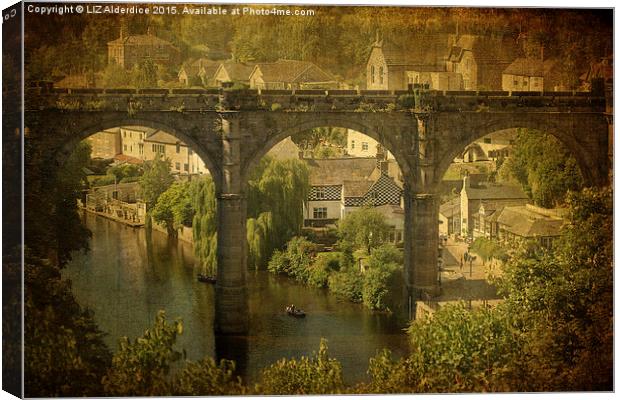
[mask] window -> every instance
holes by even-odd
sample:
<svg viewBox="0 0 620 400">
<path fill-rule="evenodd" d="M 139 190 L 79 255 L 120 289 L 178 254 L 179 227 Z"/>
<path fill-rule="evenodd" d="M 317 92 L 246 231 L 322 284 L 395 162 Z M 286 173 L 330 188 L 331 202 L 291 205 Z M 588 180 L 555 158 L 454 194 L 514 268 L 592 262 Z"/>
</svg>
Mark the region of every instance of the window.
<svg viewBox="0 0 620 400">
<path fill-rule="evenodd" d="M 317 207 L 313 208 L 313 218 L 316 219 L 326 219 L 327 217 L 327 208 L 325 207 Z"/>
<path fill-rule="evenodd" d="M 132 137 L 132 132 L 130 131 L 129 133 L 131 134 L 129 135 L 131 139 Z"/>
<path fill-rule="evenodd" d="M 126 153 L 127 149 L 127 145 L 125 143 L 123 146 L 123 149 Z"/>
<path fill-rule="evenodd" d="M 144 154 L 144 145 L 143 143 L 139 143 L 139 154 L 142 155 Z"/>
<path fill-rule="evenodd" d="M 125 137 L 127 137 L 126 133 L 128 132 L 124 131 L 123 132 L 123 137 L 127 138 Z"/>
<path fill-rule="evenodd" d="M 513 84 L 515 87 L 518 86 L 518 82 L 519 83 L 517 79 L 514 79 Z"/>
<path fill-rule="evenodd" d="M 190 155 L 190 157 L 193 153 L 192 149 L 189 149 L 188 147 L 188 155 Z"/>
<path fill-rule="evenodd" d="M 352 140 L 351 143 L 351 149 L 355 149 L 355 140 Z"/>
<path fill-rule="evenodd" d="M 325 187 L 319 187 L 315 188 L 315 195 L 316 199 L 325 199 L 326 197 L 326 191 Z"/>
<path fill-rule="evenodd" d="M 484 138 L 484 143 L 489 144 L 493 143 L 492 142 L 492 139 L 490 138 Z"/>
<path fill-rule="evenodd" d="M 181 163 L 177 162 L 175 164 L 175 169 L 180 171 L 180 164 Z"/>
<path fill-rule="evenodd" d="M 153 153 L 162 154 L 162 155 L 165 154 L 165 145 L 163 144 L 152 144 L 152 151 Z"/>
<path fill-rule="evenodd" d="M 189 172 L 189 166 L 186 162 L 184 165 L 184 170 L 185 172 Z"/>
<path fill-rule="evenodd" d="M 373 66 L 371 66 L 371 82 L 374 83 L 375 81 L 375 67 Z"/>
<path fill-rule="evenodd" d="M 384 82 L 383 71 L 383 67 L 381 67 L 380 66 L 379 71 L 380 84 L 383 84 Z"/>
<path fill-rule="evenodd" d="M 180 153 L 180 144 L 178 141 L 176 144 L 176 152 L 177 154 Z"/>
<path fill-rule="evenodd" d="M 362 142 L 362 150 L 364 151 L 368 151 L 368 143 L 366 142 Z"/>
<path fill-rule="evenodd" d="M 397 242 L 401 242 L 402 240 L 402 232 L 398 231 L 396 235 L 396 238 Z"/>
</svg>

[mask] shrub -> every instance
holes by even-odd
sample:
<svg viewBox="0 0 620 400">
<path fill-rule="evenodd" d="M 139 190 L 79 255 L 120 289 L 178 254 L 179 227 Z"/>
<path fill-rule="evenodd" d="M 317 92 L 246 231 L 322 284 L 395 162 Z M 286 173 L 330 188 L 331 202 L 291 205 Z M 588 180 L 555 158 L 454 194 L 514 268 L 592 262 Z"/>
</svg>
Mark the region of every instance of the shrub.
<svg viewBox="0 0 620 400">
<path fill-rule="evenodd" d="M 240 378 L 234 376 L 235 369 L 235 365 L 234 361 L 222 359 L 218 366 L 212 358 L 207 357 L 199 362 L 187 362 L 185 368 L 175 376 L 174 385 L 174 395 L 179 396 L 235 395 L 246 394 L 247 389 L 242 383 Z"/>
<path fill-rule="evenodd" d="M 336 360 L 329 358 L 327 352 L 328 348 L 325 339 L 321 339 L 318 353 L 309 358 L 302 356 L 300 360 L 293 359 L 289 360 L 283 359 L 279 361 L 262 371 L 260 380 L 255 389 L 257 393 L 264 394 L 292 395 L 315 394 L 331 394 L 341 392 L 344 387 L 341 364 Z"/>
<path fill-rule="evenodd" d="M 362 275 L 354 269 L 351 268 L 344 271 L 336 272 L 330 275 L 328 282 L 329 287 L 332 292 L 337 295 L 353 302 L 362 302 L 362 288 L 364 279 Z"/>
</svg>

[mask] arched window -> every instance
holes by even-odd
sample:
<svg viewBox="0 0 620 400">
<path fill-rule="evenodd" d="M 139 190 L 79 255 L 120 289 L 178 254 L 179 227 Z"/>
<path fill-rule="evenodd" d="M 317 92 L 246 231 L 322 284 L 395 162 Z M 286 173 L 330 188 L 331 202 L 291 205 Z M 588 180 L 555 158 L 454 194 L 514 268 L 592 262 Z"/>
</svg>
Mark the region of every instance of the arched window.
<svg viewBox="0 0 620 400">
<path fill-rule="evenodd" d="M 374 83 L 375 83 L 375 69 L 374 65 L 372 66 L 371 67 L 371 82 Z"/>
<path fill-rule="evenodd" d="M 384 82 L 383 71 L 383 67 L 380 67 L 379 70 L 379 74 L 380 84 L 383 84 Z"/>
</svg>

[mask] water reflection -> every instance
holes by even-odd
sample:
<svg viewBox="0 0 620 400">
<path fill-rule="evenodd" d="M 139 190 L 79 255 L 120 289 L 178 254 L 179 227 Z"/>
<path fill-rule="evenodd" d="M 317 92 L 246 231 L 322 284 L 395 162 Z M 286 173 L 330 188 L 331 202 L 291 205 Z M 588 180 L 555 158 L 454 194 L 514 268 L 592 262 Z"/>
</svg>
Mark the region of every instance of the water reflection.
<svg viewBox="0 0 620 400">
<path fill-rule="evenodd" d="M 196 281 L 192 246 L 180 241 L 175 243 L 159 232 L 152 232 L 148 241 L 145 230 L 132 228 L 99 217 L 85 215 L 85 223 L 93 233 L 90 252 L 77 255 L 63 273 L 73 282 L 73 290 L 80 303 L 95 310 L 95 318 L 101 329 L 108 333 L 107 342 L 114 350 L 119 336 L 138 337 L 152 324 L 158 311 L 165 309 L 169 319 L 182 318 L 185 332 L 178 338 L 178 349 L 185 349 L 189 359 L 198 360 L 206 356 L 235 359 L 240 375 L 245 379 L 255 380 L 262 368 L 284 357 L 299 357 L 317 351 L 321 337 L 328 339 L 329 353 L 342 363 L 345 379 L 349 382 L 364 379 L 369 360 L 379 349 L 387 347 L 399 356 L 407 350 L 406 338 L 393 317 L 380 314 L 372 314 L 359 306 L 342 301 L 324 290 L 308 288 L 266 272 L 248 272 L 250 331 L 246 336 L 215 337 L 213 333 L 214 303 L 214 286 Z M 305 319 L 291 318 L 284 311 L 285 305 L 293 303 L 309 314 Z"/>
</svg>

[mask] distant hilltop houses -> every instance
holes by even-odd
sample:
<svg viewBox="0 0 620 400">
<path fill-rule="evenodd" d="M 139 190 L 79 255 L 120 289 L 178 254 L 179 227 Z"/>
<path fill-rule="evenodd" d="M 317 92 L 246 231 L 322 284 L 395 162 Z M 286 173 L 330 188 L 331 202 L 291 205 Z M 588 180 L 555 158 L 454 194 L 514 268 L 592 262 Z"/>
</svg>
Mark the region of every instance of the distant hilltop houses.
<svg viewBox="0 0 620 400">
<path fill-rule="evenodd" d="M 587 67 L 583 66 L 580 77 L 567 77 L 561 61 L 555 58 L 546 58 L 542 47 L 539 56 L 525 56 L 518 42 L 511 38 L 465 34 L 457 34 L 419 34 L 415 42 L 404 46 L 377 35 L 370 48 L 366 64 L 357 66 L 365 82 L 353 87 L 370 90 L 407 90 L 416 87 L 447 91 L 474 90 L 533 91 L 592 90 L 591 80 L 599 78 L 612 79 L 613 59 L 610 55 Z M 202 57 L 182 60 L 181 51 L 175 45 L 157 36 L 153 27 L 148 27 L 146 33 L 131 33 L 123 20 L 119 30 L 119 37 L 107 43 L 108 65 L 118 65 L 127 70 L 148 60 L 176 73 L 176 79 L 160 83 L 168 87 L 232 87 L 265 90 L 326 89 L 349 89 L 353 86 L 344 82 L 322 66 L 307 60 L 290 59 L 243 61 L 224 51 L 206 49 Z M 101 73 L 89 75 L 70 75 L 55 83 L 56 87 L 94 87 L 101 84 Z"/>
</svg>

